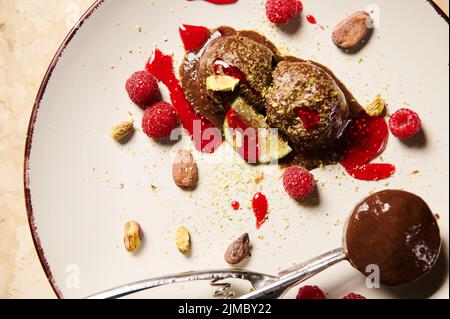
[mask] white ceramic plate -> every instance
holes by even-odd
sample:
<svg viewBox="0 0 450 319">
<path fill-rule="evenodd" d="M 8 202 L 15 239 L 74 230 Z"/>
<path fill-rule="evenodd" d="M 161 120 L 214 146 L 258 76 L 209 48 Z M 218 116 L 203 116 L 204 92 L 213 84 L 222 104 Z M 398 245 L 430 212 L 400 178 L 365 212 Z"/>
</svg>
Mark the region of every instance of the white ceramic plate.
<svg viewBox="0 0 450 319">
<path fill-rule="evenodd" d="M 231 240 L 247 230 L 254 244 L 252 257 L 245 267 L 252 270 L 274 274 L 282 269 L 340 246 L 343 223 L 355 203 L 373 191 L 388 188 L 402 188 L 422 196 L 439 216 L 444 246 L 441 259 L 431 275 L 411 286 L 393 289 L 366 289 L 363 277 L 347 263 L 337 265 L 309 281 L 324 288 L 331 298 L 338 298 L 349 292 L 360 293 L 370 298 L 423 297 L 448 297 L 449 135 L 449 74 L 448 61 L 449 51 L 448 24 L 426 0 L 380 0 L 366 1 L 304 0 L 303 22 L 297 32 L 285 32 L 266 23 L 263 6 L 259 0 L 240 0 L 236 5 L 218 6 L 201 1 L 104 0 L 95 4 L 64 43 L 44 80 L 33 112 L 27 144 L 25 177 L 26 199 L 32 232 L 43 266 L 58 296 L 68 298 L 80 298 L 115 286 L 145 278 L 184 271 L 228 267 L 223 260 L 223 252 Z M 177 29 L 181 23 L 215 27 L 221 25 L 256 29 L 293 54 L 318 61 L 332 68 L 363 104 L 379 93 L 387 100 L 391 111 L 408 105 L 421 114 L 427 142 L 419 146 L 408 146 L 392 137 L 382 160 L 396 164 L 398 171 L 386 187 L 386 181 L 369 183 L 353 180 L 337 165 L 313 172 L 319 181 L 320 205 L 308 208 L 295 203 L 282 191 L 279 167 L 251 167 L 240 161 L 232 165 L 220 161 L 220 156 L 233 154 L 226 144 L 214 155 L 195 154 L 199 164 L 201 182 L 199 188 L 191 194 L 179 190 L 171 180 L 171 165 L 175 147 L 158 145 L 138 130 L 127 145 L 120 146 L 108 136 L 110 127 L 129 117 L 131 112 L 139 124 L 143 112 L 131 103 L 124 89 L 125 81 L 131 73 L 142 68 L 155 46 L 166 52 L 173 52 L 177 61 L 181 60 L 183 52 Z M 379 24 L 369 44 L 359 54 L 345 55 L 330 42 L 331 28 L 345 16 L 371 4 Z M 136 296 L 162 298 L 173 297 L 210 298 L 213 290 L 207 283 L 164 288 Z M 135 219 L 141 223 L 145 233 L 145 245 L 136 256 L 129 255 L 123 248 L 122 233 L 124 222 Z M 258 232 L 248 203 L 258 189 L 264 191 L 270 200 L 270 218 Z M 183 224 L 191 231 L 193 246 L 191 257 L 182 256 L 175 247 L 174 232 Z M 325 30 L 307 23 L 304 16 L 312 13 Z M 239 200 L 243 207 L 238 213 L 230 209 L 231 200 Z M 263 171 L 265 180 L 258 186 L 252 180 Z M 235 291 L 246 292 L 248 287 L 235 284 Z M 178 146 L 191 144 L 186 137 Z M 151 185 L 158 186 L 158 191 L 152 191 Z"/>
</svg>

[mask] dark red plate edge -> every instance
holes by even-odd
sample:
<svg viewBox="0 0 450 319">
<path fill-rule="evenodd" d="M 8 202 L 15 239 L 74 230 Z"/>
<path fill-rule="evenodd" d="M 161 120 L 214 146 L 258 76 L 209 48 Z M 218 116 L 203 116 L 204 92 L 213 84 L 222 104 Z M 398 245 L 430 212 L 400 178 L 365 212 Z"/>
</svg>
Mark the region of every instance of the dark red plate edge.
<svg viewBox="0 0 450 319">
<path fill-rule="evenodd" d="M 433 0 L 427 0 L 427 1 L 435 10 L 448 24 L 449 22 L 449 17 L 437 3 Z"/>
<path fill-rule="evenodd" d="M 29 226 L 32 236 L 33 242 L 43 269 L 51 286 L 57 297 L 60 299 L 64 298 L 62 293 L 53 277 L 50 267 L 47 261 L 36 229 L 31 199 L 31 195 L 29 187 L 29 159 L 31 150 L 34 127 L 39 109 L 40 103 L 47 87 L 49 80 L 60 57 L 69 43 L 84 23 L 91 15 L 105 0 L 96 0 L 81 17 L 75 25 L 70 31 L 55 54 L 48 68 L 39 88 L 32 111 L 28 127 L 24 158 L 24 187 L 25 201 Z M 432 0 L 426 0 L 445 21 L 449 24 L 449 18 L 443 10 Z"/>
<path fill-rule="evenodd" d="M 33 242 L 37 252 L 38 256 L 47 278 L 58 299 L 62 299 L 64 297 L 55 280 L 45 256 L 35 224 L 31 199 L 29 180 L 29 162 L 32 145 L 32 141 L 35 124 L 40 105 L 42 99 L 48 84 L 48 82 L 61 56 L 69 43 L 84 23 L 91 15 L 105 0 L 96 0 L 86 11 L 81 17 L 75 25 L 69 32 L 58 49 L 49 65 L 39 88 L 34 104 L 31 115 L 27 132 L 27 137 L 25 146 L 24 163 L 24 169 L 23 173 L 25 201 L 29 226 L 32 236 Z"/>
</svg>

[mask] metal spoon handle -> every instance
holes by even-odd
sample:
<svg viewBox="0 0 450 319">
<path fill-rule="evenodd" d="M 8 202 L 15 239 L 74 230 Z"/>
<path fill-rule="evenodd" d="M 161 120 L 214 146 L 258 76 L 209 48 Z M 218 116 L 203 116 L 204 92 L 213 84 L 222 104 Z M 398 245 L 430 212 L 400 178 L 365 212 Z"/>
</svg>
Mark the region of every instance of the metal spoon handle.
<svg viewBox="0 0 450 319">
<path fill-rule="evenodd" d="M 210 271 L 189 272 L 166 276 L 144 280 L 122 286 L 109 290 L 88 297 L 85 299 L 114 299 L 119 298 L 139 292 L 150 289 L 166 285 L 182 283 L 201 280 L 211 280 L 232 278 L 248 280 L 252 279 L 260 274 L 253 273 L 242 270 L 214 270 Z"/>
<path fill-rule="evenodd" d="M 273 298 L 278 298 L 282 296 L 294 286 L 308 279 L 335 264 L 347 259 L 346 255 L 343 248 L 339 248 L 303 263 L 300 265 L 281 272 L 279 280 L 272 284 L 266 286 L 242 297 L 239 299 L 250 299 Z"/>
</svg>

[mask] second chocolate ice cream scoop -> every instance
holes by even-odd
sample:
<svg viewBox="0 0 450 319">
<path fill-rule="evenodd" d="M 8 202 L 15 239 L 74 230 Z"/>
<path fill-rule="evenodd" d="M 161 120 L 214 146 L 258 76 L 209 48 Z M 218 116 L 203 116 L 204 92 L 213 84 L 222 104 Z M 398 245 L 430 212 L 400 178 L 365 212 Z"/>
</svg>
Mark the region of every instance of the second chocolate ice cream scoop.
<svg viewBox="0 0 450 319">
<path fill-rule="evenodd" d="M 273 74 L 273 85 L 266 97 L 267 119 L 270 125 L 277 128 L 288 138 L 295 148 L 305 152 L 332 146 L 343 133 L 349 118 L 349 108 L 342 90 L 330 75 L 317 65 L 307 62 L 296 62 L 284 61 L 278 64 Z"/>
</svg>

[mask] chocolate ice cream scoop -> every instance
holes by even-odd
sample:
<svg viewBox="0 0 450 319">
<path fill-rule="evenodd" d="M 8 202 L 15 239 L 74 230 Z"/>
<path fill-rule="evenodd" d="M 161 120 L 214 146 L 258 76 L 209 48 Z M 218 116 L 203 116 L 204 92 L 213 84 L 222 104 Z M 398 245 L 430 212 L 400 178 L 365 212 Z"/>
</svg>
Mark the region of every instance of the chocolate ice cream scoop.
<svg viewBox="0 0 450 319">
<path fill-rule="evenodd" d="M 214 113 L 225 113 L 230 101 L 238 95 L 242 97 L 251 105 L 258 109 L 264 106 L 264 101 L 263 97 L 265 93 L 270 86 L 272 79 L 272 73 L 273 69 L 272 64 L 274 56 L 270 48 L 247 37 L 240 35 L 234 35 L 219 37 L 211 42 L 201 57 L 198 70 L 198 76 L 197 80 L 200 87 L 205 87 L 208 96 L 213 100 L 210 106 Z M 240 81 L 238 90 L 234 90 L 232 94 L 215 91 L 207 88 L 206 85 L 207 79 L 214 75 L 226 75 L 239 79 Z"/>
<path fill-rule="evenodd" d="M 278 64 L 273 74 L 273 85 L 266 97 L 267 118 L 270 125 L 279 129 L 299 150 L 310 151 L 332 146 L 342 134 L 348 122 L 350 111 L 345 97 L 339 86 L 327 72 L 315 64 L 308 62 L 297 62 L 283 61 Z"/>
<path fill-rule="evenodd" d="M 429 272 L 437 260 L 441 244 L 440 232 L 435 218 L 427 204 L 419 197 L 408 192 L 393 190 L 386 190 L 370 196 L 357 205 L 348 221 L 345 233 L 345 239 L 347 255 L 352 265 L 364 274 L 369 274 L 366 266 L 377 265 L 380 270 L 381 284 L 394 286 L 411 282 Z"/>
</svg>

